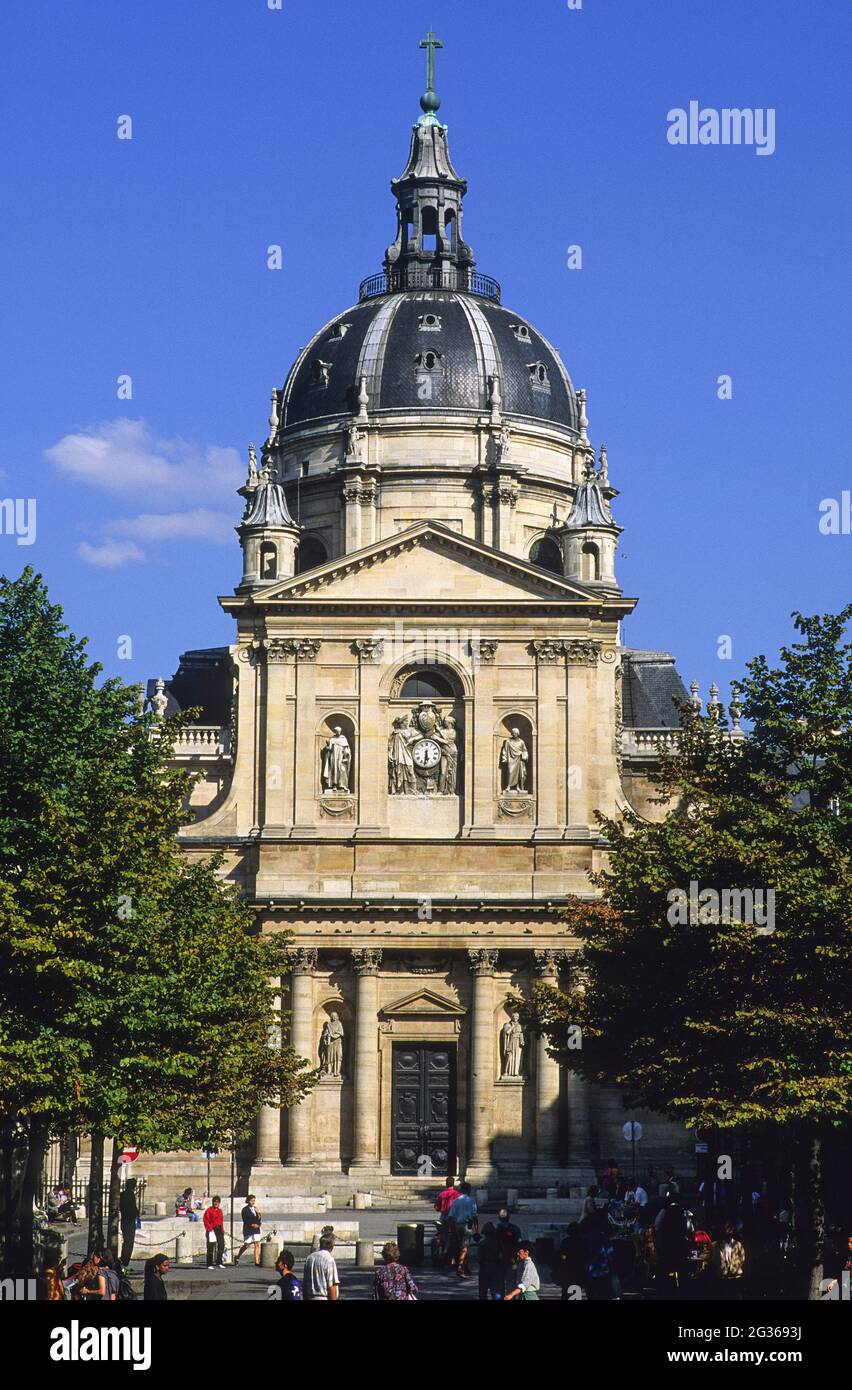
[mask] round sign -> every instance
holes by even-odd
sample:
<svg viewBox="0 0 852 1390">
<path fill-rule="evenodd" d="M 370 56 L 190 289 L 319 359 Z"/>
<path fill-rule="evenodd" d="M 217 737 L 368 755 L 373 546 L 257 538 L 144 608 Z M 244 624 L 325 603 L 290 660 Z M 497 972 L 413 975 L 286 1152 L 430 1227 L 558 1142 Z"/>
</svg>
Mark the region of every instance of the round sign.
<svg viewBox="0 0 852 1390">
<path fill-rule="evenodd" d="M 623 1127 L 623 1134 L 626 1141 L 637 1141 L 641 1139 L 643 1131 L 641 1122 L 635 1121 L 627 1121 Z"/>
<path fill-rule="evenodd" d="M 122 1151 L 120 1161 L 124 1163 L 129 1163 L 133 1162 L 137 1159 L 139 1152 L 138 1146 L 127 1146 Z"/>
<path fill-rule="evenodd" d="M 433 739 L 423 738 L 413 745 L 412 756 L 415 767 L 423 771 L 431 770 L 440 763 L 441 751 L 439 746 Z"/>
</svg>

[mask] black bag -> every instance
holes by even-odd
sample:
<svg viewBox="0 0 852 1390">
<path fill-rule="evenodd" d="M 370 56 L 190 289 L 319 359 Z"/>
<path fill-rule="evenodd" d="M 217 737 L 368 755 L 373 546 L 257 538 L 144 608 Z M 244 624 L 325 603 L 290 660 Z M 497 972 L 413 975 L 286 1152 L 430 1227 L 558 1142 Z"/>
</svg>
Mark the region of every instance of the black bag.
<svg viewBox="0 0 852 1390">
<path fill-rule="evenodd" d="M 117 1301 L 134 1301 L 139 1297 L 125 1274 L 121 1274 L 119 1278 L 119 1284 L 117 1297 Z"/>
</svg>

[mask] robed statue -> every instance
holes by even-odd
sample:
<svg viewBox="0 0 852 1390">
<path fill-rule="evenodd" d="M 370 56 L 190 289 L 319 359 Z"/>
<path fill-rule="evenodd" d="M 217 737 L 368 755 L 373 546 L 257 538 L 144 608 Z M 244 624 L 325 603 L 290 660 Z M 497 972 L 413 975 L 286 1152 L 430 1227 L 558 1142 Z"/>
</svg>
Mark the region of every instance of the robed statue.
<svg viewBox="0 0 852 1390">
<path fill-rule="evenodd" d="M 323 1026 L 319 1047 L 321 1072 L 324 1076 L 342 1077 L 344 1028 L 337 1013 L 332 1011 L 329 1019 Z"/>
<path fill-rule="evenodd" d="M 502 1034 L 503 1069 L 501 1074 L 505 1077 L 517 1077 L 521 1075 L 522 1063 L 522 1053 L 525 1043 L 525 1036 L 516 1011 L 510 1015 L 510 1020 L 503 1025 Z"/>
<path fill-rule="evenodd" d="M 323 790 L 334 792 L 350 792 L 351 747 L 348 740 L 342 731 L 341 727 L 337 726 L 323 748 L 321 755 L 321 777 Z"/>
<path fill-rule="evenodd" d="M 518 728 L 512 728 L 510 737 L 504 740 L 500 757 L 503 779 L 503 791 L 521 793 L 527 791 L 529 752 Z"/>
</svg>

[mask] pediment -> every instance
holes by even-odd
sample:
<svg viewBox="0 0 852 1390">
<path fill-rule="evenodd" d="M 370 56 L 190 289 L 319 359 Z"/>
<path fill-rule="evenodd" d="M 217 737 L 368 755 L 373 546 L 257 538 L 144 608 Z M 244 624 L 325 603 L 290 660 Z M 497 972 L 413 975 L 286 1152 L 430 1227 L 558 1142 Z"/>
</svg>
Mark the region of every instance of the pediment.
<svg viewBox="0 0 852 1390">
<path fill-rule="evenodd" d="M 420 988 L 381 1008 L 381 1015 L 388 1018 L 435 1017 L 444 1017 L 449 1018 L 462 1017 L 467 1011 L 452 998 L 428 988 Z"/>
<path fill-rule="evenodd" d="M 361 603 L 398 601 L 477 604 L 544 600 L 600 607 L 602 594 L 547 572 L 527 562 L 452 531 L 441 523 L 419 522 L 400 533 L 254 594 L 253 603 L 260 607 L 291 600 Z"/>
</svg>

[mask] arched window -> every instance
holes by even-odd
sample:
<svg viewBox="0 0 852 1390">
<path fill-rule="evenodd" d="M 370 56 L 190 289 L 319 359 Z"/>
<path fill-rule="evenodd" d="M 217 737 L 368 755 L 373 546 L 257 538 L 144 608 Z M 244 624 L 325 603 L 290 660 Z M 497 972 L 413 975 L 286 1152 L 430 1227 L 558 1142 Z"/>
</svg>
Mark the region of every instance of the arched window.
<svg viewBox="0 0 852 1390">
<path fill-rule="evenodd" d="M 585 582 L 593 582 L 600 579 L 600 554 L 597 545 L 587 541 L 582 548 L 582 577 Z"/>
<path fill-rule="evenodd" d="M 428 252 L 438 250 L 438 217 L 436 208 L 427 206 L 423 209 L 421 231 L 421 244 L 423 251 Z"/>
<path fill-rule="evenodd" d="M 400 696 L 407 698 L 444 698 L 453 697 L 455 692 L 447 679 L 439 673 L 427 670 L 409 676 L 401 687 Z"/>
<path fill-rule="evenodd" d="M 453 209 L 448 209 L 445 214 L 445 237 L 446 243 L 449 249 L 453 249 L 455 244 L 456 221 Z"/>
<path fill-rule="evenodd" d="M 297 550 L 296 563 L 296 574 L 302 573 L 315 568 L 324 563 L 328 558 L 326 548 L 322 541 L 317 537 L 308 535 L 302 539 Z"/>
<path fill-rule="evenodd" d="M 559 545 L 553 538 L 545 536 L 536 540 L 531 548 L 529 557 L 532 564 L 557 574 L 563 574 L 562 554 Z"/>
<path fill-rule="evenodd" d="M 260 577 L 265 580 L 274 580 L 277 576 L 277 548 L 275 544 L 267 541 L 262 543 L 260 549 Z"/>
</svg>

